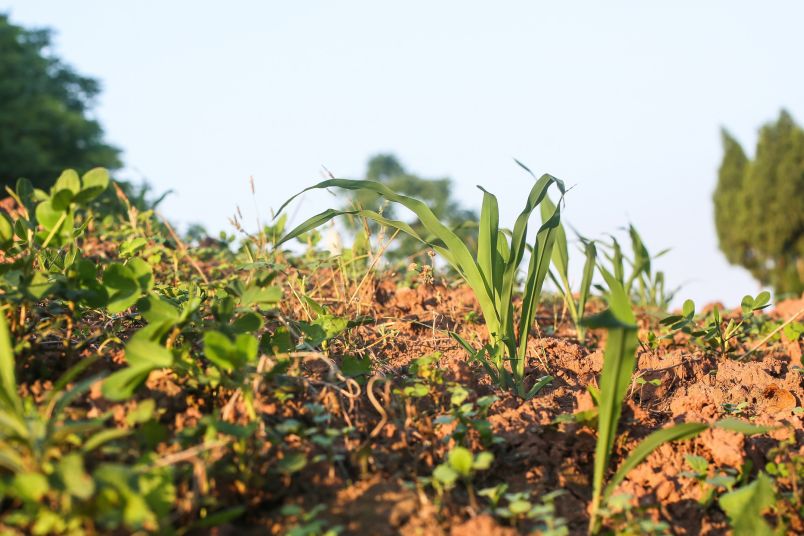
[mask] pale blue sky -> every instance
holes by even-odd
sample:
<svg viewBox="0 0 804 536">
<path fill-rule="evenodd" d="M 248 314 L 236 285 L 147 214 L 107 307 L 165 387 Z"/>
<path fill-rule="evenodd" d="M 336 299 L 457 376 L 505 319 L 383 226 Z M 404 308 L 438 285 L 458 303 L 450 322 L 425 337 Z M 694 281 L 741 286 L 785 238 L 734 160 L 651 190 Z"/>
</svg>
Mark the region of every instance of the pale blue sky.
<svg viewBox="0 0 804 536">
<path fill-rule="evenodd" d="M 538 173 L 549 172 L 576 186 L 567 198 L 566 220 L 587 235 L 597 236 L 633 221 L 652 249 L 674 248 L 659 264 L 672 284 L 686 283 L 682 296 L 736 304 L 744 293 L 759 290 L 743 270 L 729 267 L 718 250 L 712 220 L 711 195 L 721 154 L 719 127 L 725 124 L 752 152 L 758 127 L 785 107 L 800 121 L 804 121 L 804 30 L 804 3 L 791 1 L 559 2 L 404 2 L 356 1 L 327 2 L 89 1 L 0 0 L 0 8 L 19 24 L 54 27 L 58 53 L 83 73 L 101 78 L 105 89 L 97 111 L 111 141 L 124 149 L 124 161 L 161 189 L 175 189 L 162 211 L 177 222 L 201 222 L 212 230 L 228 228 L 227 218 L 239 203 L 250 222 L 254 211 L 247 178 L 254 176 L 263 217 L 294 192 L 319 179 L 322 164 L 339 176 L 360 176 L 370 154 L 391 150 L 413 171 L 426 176 L 451 176 L 464 203 L 479 207 L 478 183 L 498 194 L 505 219 L 518 212 L 531 181 L 510 160 L 516 156 Z M 324 192 L 306 197 L 299 218 L 325 208 L 333 199 Z"/>
</svg>

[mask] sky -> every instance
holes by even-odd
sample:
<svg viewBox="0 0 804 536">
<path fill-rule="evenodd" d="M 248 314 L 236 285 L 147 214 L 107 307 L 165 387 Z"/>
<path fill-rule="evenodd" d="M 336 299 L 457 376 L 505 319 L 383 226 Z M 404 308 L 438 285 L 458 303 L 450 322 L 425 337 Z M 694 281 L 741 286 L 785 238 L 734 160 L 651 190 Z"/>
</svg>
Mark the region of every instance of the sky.
<svg viewBox="0 0 804 536">
<path fill-rule="evenodd" d="M 0 7 L 17 24 L 55 29 L 55 52 L 83 74 L 99 78 L 104 86 L 96 111 L 110 142 L 122 148 L 126 167 L 120 177 L 145 178 L 159 191 L 175 190 L 159 209 L 166 217 L 183 224 L 200 222 L 211 231 L 231 230 L 227 219 L 240 206 L 248 224 L 259 213 L 264 221 L 287 197 L 321 179 L 323 165 L 338 177 L 360 177 L 371 154 L 393 152 L 410 171 L 428 177 L 452 177 L 460 202 L 479 209 L 481 185 L 498 195 L 504 222 L 512 223 L 533 181 L 512 162 L 515 157 L 539 174 L 548 172 L 575 186 L 566 197 L 565 221 L 589 237 L 601 237 L 633 222 L 652 251 L 673 248 L 657 262 L 671 286 L 683 285 L 680 297 L 736 305 L 744 294 L 759 292 L 758 284 L 741 268 L 729 266 L 718 249 L 711 200 L 721 156 L 720 129 L 725 126 L 753 154 L 758 128 L 785 108 L 800 122 L 804 121 L 804 72 L 802 68 L 804 3 L 792 1 L 560 2 L 378 1 L 216 2 L 206 1 L 0 0 Z M 295 221 L 341 202 L 324 191 L 304 196 Z M 248 177 L 254 177 L 257 195 L 252 199 Z M 581 278 L 576 264 L 572 280 Z"/>
</svg>

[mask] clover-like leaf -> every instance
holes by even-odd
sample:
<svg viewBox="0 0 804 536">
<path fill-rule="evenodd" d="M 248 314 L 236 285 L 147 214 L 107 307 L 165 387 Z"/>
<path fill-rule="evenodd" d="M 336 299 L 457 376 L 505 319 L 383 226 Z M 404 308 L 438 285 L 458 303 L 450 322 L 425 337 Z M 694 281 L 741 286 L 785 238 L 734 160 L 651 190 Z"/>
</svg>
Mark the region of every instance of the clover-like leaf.
<svg viewBox="0 0 804 536">
<path fill-rule="evenodd" d="M 63 172 L 56 181 L 52 189 L 53 195 L 61 191 L 69 191 L 73 195 L 77 194 L 81 189 L 81 182 L 78 173 L 74 170 L 68 169 Z"/>
<path fill-rule="evenodd" d="M 433 477 L 439 482 L 445 485 L 445 487 L 450 488 L 454 485 L 460 475 L 447 464 L 440 464 L 433 470 Z"/>
<path fill-rule="evenodd" d="M 448 462 L 450 467 L 463 478 L 468 478 L 471 474 L 473 466 L 473 457 L 471 451 L 463 447 L 455 447 L 448 453 Z"/>
<path fill-rule="evenodd" d="M 776 500 L 772 481 L 765 473 L 760 472 L 755 481 L 738 489 L 725 494 L 719 498 L 719 504 L 728 517 L 735 536 L 769 536 L 774 533 L 769 524 L 764 520 L 763 515 L 767 509 L 774 505 Z"/>
<path fill-rule="evenodd" d="M 93 479 L 86 472 L 84 468 L 84 461 L 81 455 L 77 453 L 66 454 L 58 463 L 56 471 L 66 491 L 75 497 L 86 500 L 93 495 L 95 487 Z"/>
<path fill-rule="evenodd" d="M 493 453 L 484 451 L 479 453 L 475 458 L 471 467 L 475 470 L 487 470 L 491 465 L 494 459 Z"/>
<path fill-rule="evenodd" d="M 223 333 L 216 331 L 209 331 L 204 334 L 204 353 L 211 362 L 221 369 L 230 372 L 239 369 L 256 358 L 259 343 L 256 338 L 249 334 L 240 334 L 233 340 Z"/>
<path fill-rule="evenodd" d="M 49 484 L 47 478 L 39 472 L 25 472 L 23 473 L 17 473 L 12 480 L 11 485 L 11 489 L 18 498 L 26 502 L 38 502 L 45 494 L 49 489 Z"/>
<path fill-rule="evenodd" d="M 104 168 L 94 168 L 83 175 L 81 182 L 80 191 L 76 193 L 76 197 L 75 201 L 79 203 L 86 203 L 97 197 L 106 190 L 110 182 L 108 171 Z"/>
<path fill-rule="evenodd" d="M 107 305 L 108 312 L 117 313 L 124 311 L 136 303 L 140 296 L 140 287 L 136 275 L 128 266 L 117 263 L 113 263 L 107 267 L 103 274 L 103 283 L 109 294 L 109 302 Z"/>
<path fill-rule="evenodd" d="M 246 288 L 240 297 L 240 305 L 246 307 L 253 305 L 263 306 L 268 305 L 273 305 L 279 302 L 282 297 L 282 290 L 278 287 L 264 287 L 253 286 Z"/>
</svg>

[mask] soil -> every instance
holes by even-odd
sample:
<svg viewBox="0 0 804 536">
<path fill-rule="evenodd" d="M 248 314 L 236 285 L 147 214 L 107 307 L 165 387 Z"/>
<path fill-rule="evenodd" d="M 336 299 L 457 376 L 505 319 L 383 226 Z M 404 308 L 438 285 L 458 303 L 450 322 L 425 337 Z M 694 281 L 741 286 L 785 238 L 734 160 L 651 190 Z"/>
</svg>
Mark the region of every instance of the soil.
<svg viewBox="0 0 804 536">
<path fill-rule="evenodd" d="M 556 500 L 557 513 L 568 521 L 571 534 L 585 534 L 589 520 L 590 484 L 596 434 L 592 427 L 572 423 L 554 424 L 557 417 L 594 407 L 587 386 L 596 386 L 603 359 L 602 333 L 592 333 L 584 345 L 578 342 L 560 304 L 548 304 L 539 312 L 540 326 L 558 326 L 551 334 L 535 331 L 529 350 L 529 371 L 534 379 L 547 373 L 556 379 L 528 402 L 493 387 L 479 365 L 470 363 L 467 354 L 444 330 L 455 330 L 466 340 L 485 340 L 487 333 L 479 317 L 480 312 L 468 287 L 450 288 L 441 283 L 404 288 L 393 275 L 364 286 L 348 312 L 339 298 L 327 304 L 341 314 L 368 314 L 379 323 L 358 328 L 331 350 L 334 357 L 340 352 L 370 356 L 376 373 L 399 387 L 408 375 L 408 366 L 419 357 L 438 351 L 445 382 L 455 381 L 473 389 L 477 396 L 498 395 L 488 415 L 495 434 L 505 440 L 491 449 L 496 458 L 492 469 L 476 476 L 476 488 L 507 482 L 510 490 L 531 490 L 535 497 L 559 488 L 567 492 Z M 771 343 L 743 361 L 702 350 L 683 337 L 656 349 L 640 348 L 635 376 L 647 380 L 643 385 L 632 384 L 621 421 L 613 464 L 617 464 L 649 433 L 677 422 L 713 422 L 729 416 L 724 408 L 746 402 L 737 416 L 757 424 L 778 427 L 769 434 L 749 437 L 722 429 L 708 430 L 695 439 L 663 445 L 628 475 L 618 491 L 633 495 L 633 504 L 644 509 L 645 515 L 668 523 L 674 534 L 727 534 L 727 519 L 717 507 L 699 507 L 700 484 L 682 473 L 689 470 L 684 455 L 693 454 L 706 458 L 713 469 L 740 468 L 750 459 L 754 467 L 765 467 L 770 449 L 784 439 L 793 439 L 793 451 L 804 456 L 803 414 L 792 411 L 804 401 L 804 376 L 794 367 L 801 365 L 801 343 Z M 405 414 L 390 401 L 389 390 L 373 385 L 373 391 L 390 416 L 376 437 L 365 439 L 371 446 L 371 475 L 363 479 L 337 476 L 324 488 L 316 484 L 302 491 L 304 504 L 326 503 L 331 522 L 342 525 L 346 534 L 468 535 L 487 534 L 515 534 L 519 531 L 468 505 L 463 491 L 456 488 L 439 511 L 430 491 L 426 494 L 411 483 L 443 458 L 449 447 L 444 427 L 433 428 L 428 416 L 448 413 L 447 395 Z M 368 402 L 364 386 L 348 417 L 364 438 L 383 418 Z M 325 283 L 308 283 L 308 291 L 319 293 L 316 299 L 343 294 Z M 769 316 L 785 318 L 798 304 L 782 303 Z M 647 313 L 641 320 L 642 325 L 657 324 Z M 798 518 L 791 528 L 804 531 Z"/>
<path fill-rule="evenodd" d="M 332 427 L 352 427 L 347 437 L 334 445 L 339 462 L 315 461 L 291 477 L 279 478 L 267 470 L 279 455 L 269 440 L 248 455 L 252 481 L 221 475 L 210 480 L 203 465 L 233 464 L 239 459 L 232 452 L 220 451 L 193 468 L 196 483 L 205 483 L 220 503 L 246 506 L 244 515 L 214 530 L 218 534 L 282 534 L 298 519 L 279 514 L 282 505 L 297 504 L 307 511 L 324 504 L 320 519 L 343 528 L 343 534 L 401 535 L 507 535 L 527 532 L 532 525 L 514 526 L 489 514 L 484 497 L 473 505 L 465 487 L 459 485 L 439 500 L 432 487 L 422 484 L 451 449 L 450 426 L 438 426 L 433 421 L 450 410 L 449 384 L 456 381 L 472 391 L 470 401 L 486 395 L 497 395 L 487 418 L 500 442 L 487 448 L 496 458 L 489 470 L 478 472 L 473 481 L 476 490 L 506 482 L 510 492 L 529 491 L 535 498 L 559 488 L 566 492 L 555 500 L 556 514 L 567 520 L 571 535 L 587 533 L 596 432 L 590 425 L 556 421 L 560 416 L 594 408 L 588 386 L 596 386 L 603 361 L 604 333 L 593 331 L 581 344 L 560 301 L 547 299 L 538 313 L 538 323 L 529 346 L 527 372 L 531 382 L 548 373 L 556 379 L 527 401 L 493 387 L 485 373 L 447 333 L 452 329 L 475 345 L 489 337 L 470 289 L 427 280 L 409 289 L 395 273 L 348 284 L 333 272 L 321 270 L 313 274 L 288 273 L 280 280 L 288 297 L 303 284 L 305 293 L 337 314 L 353 318 L 366 314 L 373 322 L 353 328 L 333 342 L 326 352 L 338 367 L 345 356 L 369 357 L 372 365 L 371 375 L 344 382 L 321 359 L 302 362 L 304 381 L 292 387 L 292 397 L 278 399 L 276 379 L 263 381 L 254 405 L 266 428 L 289 418 L 309 419 L 308 402 L 322 404 L 333 416 Z M 645 517 L 668 523 L 674 535 L 727 534 L 727 518 L 716 506 L 701 508 L 699 482 L 684 475 L 688 453 L 705 457 L 713 471 L 742 468 L 749 459 L 755 468 L 765 467 L 770 450 L 785 440 L 792 441 L 792 451 L 804 456 L 803 414 L 793 410 L 804 403 L 804 375 L 800 373 L 802 343 L 772 342 L 742 361 L 733 359 L 757 341 L 752 339 L 728 357 L 702 350 L 683 335 L 654 348 L 640 347 L 635 379 L 624 407 L 612 464 L 613 468 L 649 433 L 677 422 L 712 422 L 729 416 L 725 408 L 739 408 L 737 417 L 776 427 L 770 434 L 749 437 L 723 430 L 709 430 L 694 439 L 663 445 L 631 472 L 619 488 Z M 155 398 L 170 438 L 218 409 L 226 420 L 247 424 L 244 405 L 226 388 L 202 395 L 171 372 L 153 372 L 139 398 Z M 405 399 L 397 392 L 411 379 L 410 365 L 419 358 L 436 352 L 443 381 L 431 395 L 415 400 Z M 59 370 L 34 370 L 32 361 L 20 373 L 21 390 L 38 398 L 49 389 Z M 89 418 L 112 410 L 120 422 L 136 403 L 110 404 L 95 389 L 83 404 Z M 191 516 L 199 490 L 179 489 L 179 515 Z M 281 303 L 281 314 L 289 318 L 306 318 L 301 301 L 288 298 Z M 802 301 L 780 304 L 769 316 L 783 319 L 800 308 Z M 640 314 L 640 339 L 657 326 L 655 313 Z M 165 440 L 156 447 L 161 456 L 179 449 Z M 485 449 L 476 433 L 468 434 L 474 452 Z M 120 355 L 97 365 L 120 367 Z M 801 518 L 791 519 L 791 530 L 804 531 Z M 594 301 L 587 312 L 601 310 L 603 305 Z"/>
</svg>

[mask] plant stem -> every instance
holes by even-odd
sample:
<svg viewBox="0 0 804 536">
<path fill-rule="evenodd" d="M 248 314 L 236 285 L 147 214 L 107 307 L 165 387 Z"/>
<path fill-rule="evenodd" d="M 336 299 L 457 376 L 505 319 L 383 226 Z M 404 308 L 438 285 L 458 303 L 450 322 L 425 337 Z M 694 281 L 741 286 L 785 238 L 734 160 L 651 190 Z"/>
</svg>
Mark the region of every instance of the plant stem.
<svg viewBox="0 0 804 536">
<path fill-rule="evenodd" d="M 66 218 L 67 213 L 63 212 L 56 224 L 51 230 L 40 248 L 42 249 L 46 248 L 49 243 L 55 235 L 62 225 Z"/>
</svg>

